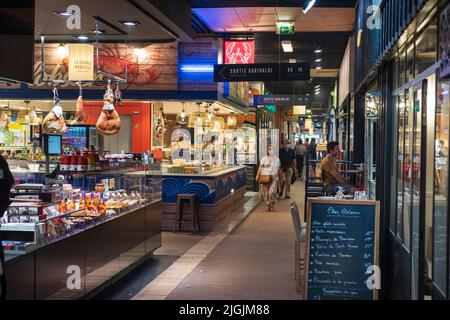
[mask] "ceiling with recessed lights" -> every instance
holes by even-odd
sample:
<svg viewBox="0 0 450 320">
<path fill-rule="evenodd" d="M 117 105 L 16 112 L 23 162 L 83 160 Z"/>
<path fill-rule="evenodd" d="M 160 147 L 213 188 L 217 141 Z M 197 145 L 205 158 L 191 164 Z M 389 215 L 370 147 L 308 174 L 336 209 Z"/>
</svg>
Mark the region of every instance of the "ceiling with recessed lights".
<svg viewBox="0 0 450 320">
<path fill-rule="evenodd" d="M 129 42 L 171 41 L 178 39 L 182 41 L 192 41 L 190 30 L 179 27 L 174 19 L 170 19 L 148 1 L 144 0 L 76 0 L 36 0 L 36 20 L 36 40 L 39 41 L 41 33 L 46 35 L 45 42 L 54 42 L 58 41 L 75 42 L 80 39 L 76 38 L 81 35 L 90 37 L 87 41 L 94 41 L 96 26 L 94 16 L 99 20 L 99 28 L 102 32 L 99 36 L 99 41 L 110 42 L 123 42 L 126 34 Z M 66 24 L 68 17 L 55 14 L 67 11 L 68 5 L 77 4 L 81 10 L 81 29 L 69 30 Z M 186 19 L 189 20 L 190 13 L 189 6 L 186 6 Z M 128 25 L 124 22 L 136 22 L 137 25 Z"/>
</svg>

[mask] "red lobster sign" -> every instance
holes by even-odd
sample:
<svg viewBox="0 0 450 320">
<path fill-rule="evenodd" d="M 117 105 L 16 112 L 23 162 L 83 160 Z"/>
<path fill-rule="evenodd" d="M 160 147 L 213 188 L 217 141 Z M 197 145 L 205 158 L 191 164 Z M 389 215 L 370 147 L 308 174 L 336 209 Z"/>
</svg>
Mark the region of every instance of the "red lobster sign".
<svg viewBox="0 0 450 320">
<path fill-rule="evenodd" d="M 254 64 L 255 46 L 254 40 L 236 41 L 235 40 L 231 41 L 227 40 L 228 41 L 224 41 L 224 64 Z"/>
</svg>

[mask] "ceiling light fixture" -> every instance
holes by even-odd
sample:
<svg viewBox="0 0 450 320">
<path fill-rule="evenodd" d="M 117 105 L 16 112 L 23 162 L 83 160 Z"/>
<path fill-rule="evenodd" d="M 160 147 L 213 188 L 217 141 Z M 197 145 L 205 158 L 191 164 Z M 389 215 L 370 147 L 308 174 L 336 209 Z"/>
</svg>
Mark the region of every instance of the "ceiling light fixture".
<svg viewBox="0 0 450 320">
<path fill-rule="evenodd" d="M 68 56 L 68 48 L 64 45 L 66 44 L 61 43 L 57 48 L 57 53 L 60 58 L 66 58 L 64 57 Z"/>
<path fill-rule="evenodd" d="M 316 69 L 319 70 L 323 68 L 321 66 L 317 66 Z"/>
<path fill-rule="evenodd" d="M 321 62 L 323 60 L 319 58 L 320 59 L 316 59 L 315 62 Z"/>
<path fill-rule="evenodd" d="M 317 0 L 310 0 L 306 8 L 303 10 L 304 14 L 307 14 L 314 5 L 316 1 Z"/>
<path fill-rule="evenodd" d="M 88 36 L 84 35 L 81 35 L 77 36 L 72 37 L 79 40 L 88 40 L 91 38 Z"/>
<path fill-rule="evenodd" d="M 293 52 L 293 49 L 291 41 L 287 40 L 283 40 L 281 43 L 283 50 L 285 53 L 289 52 Z"/>
<path fill-rule="evenodd" d="M 136 21 L 130 21 L 122 20 L 118 22 L 126 26 L 140 26 L 140 22 Z"/>
<path fill-rule="evenodd" d="M 97 34 L 101 34 L 108 33 L 104 30 L 99 30 L 101 29 L 97 30 L 90 30 L 92 33 Z"/>
<path fill-rule="evenodd" d="M 317 55 L 318 54 L 322 53 L 322 49 L 318 49 L 314 51 Z"/>
<path fill-rule="evenodd" d="M 319 86 L 321 85 L 316 85 L 315 87 L 316 89 L 321 87 Z"/>
<path fill-rule="evenodd" d="M 54 14 L 61 17 L 66 17 L 71 16 L 75 13 L 72 12 L 64 11 L 53 11 L 53 15 Z"/>
</svg>

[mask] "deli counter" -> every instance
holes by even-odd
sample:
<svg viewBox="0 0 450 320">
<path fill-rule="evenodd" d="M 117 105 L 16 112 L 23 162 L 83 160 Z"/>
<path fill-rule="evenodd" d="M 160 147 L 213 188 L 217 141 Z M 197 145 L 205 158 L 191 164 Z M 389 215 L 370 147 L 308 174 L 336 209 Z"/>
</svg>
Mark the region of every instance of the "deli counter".
<svg viewBox="0 0 450 320">
<path fill-rule="evenodd" d="M 124 161 L 109 158 L 105 166 L 85 167 L 83 171 L 63 171 L 54 176 L 46 174 L 38 167 L 20 170 L 15 162 L 12 171 L 17 184 L 11 193 L 12 203 L 4 217 L 0 217 L 0 230 L 6 261 L 6 273 L 8 285 L 7 296 L 8 300 L 47 299 L 79 299 L 92 297 L 147 259 L 152 256 L 154 250 L 161 245 L 161 178 L 159 166 L 144 164 L 138 160 L 130 158 Z M 61 169 L 58 164 L 57 172 Z"/>
</svg>

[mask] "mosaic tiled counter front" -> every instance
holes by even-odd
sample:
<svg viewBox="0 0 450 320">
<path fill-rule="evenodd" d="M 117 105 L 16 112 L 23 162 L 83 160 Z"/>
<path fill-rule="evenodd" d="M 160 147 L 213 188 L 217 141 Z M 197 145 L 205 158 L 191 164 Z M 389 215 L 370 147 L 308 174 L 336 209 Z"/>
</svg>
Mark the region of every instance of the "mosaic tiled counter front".
<svg viewBox="0 0 450 320">
<path fill-rule="evenodd" d="M 245 168 L 240 166 L 234 166 L 209 175 L 189 174 L 166 174 L 163 176 L 162 187 L 163 217 L 162 226 L 163 230 L 172 231 L 175 227 L 177 196 L 180 194 L 196 194 L 199 207 L 200 223 L 200 231 L 210 231 L 228 215 L 243 205 L 244 199 L 244 195 L 247 189 L 247 184 Z M 189 205 L 185 205 L 185 211 L 183 219 L 182 230 L 192 230 L 191 208 Z"/>
</svg>

